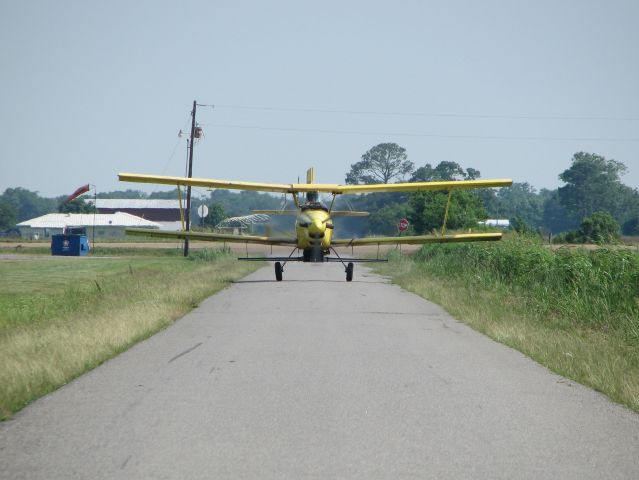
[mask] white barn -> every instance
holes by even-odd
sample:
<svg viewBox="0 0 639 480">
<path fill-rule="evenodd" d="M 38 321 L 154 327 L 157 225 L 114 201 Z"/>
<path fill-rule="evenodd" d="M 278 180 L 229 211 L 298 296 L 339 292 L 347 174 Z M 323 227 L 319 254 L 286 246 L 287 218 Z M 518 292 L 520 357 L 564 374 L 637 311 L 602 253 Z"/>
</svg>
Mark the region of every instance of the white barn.
<svg viewBox="0 0 639 480">
<path fill-rule="evenodd" d="M 86 213 L 82 214 L 62 213 L 53 213 L 21 222 L 16 226 L 20 232 L 21 237 L 29 239 L 38 239 L 49 238 L 53 235 L 63 233 L 64 228 L 70 226 L 79 226 L 86 227 L 89 238 L 93 238 L 93 231 L 95 227 L 95 238 L 125 238 L 124 230 L 128 227 L 156 229 L 161 228 L 160 224 L 123 212 L 118 212 L 111 214 L 100 214 Z"/>
</svg>

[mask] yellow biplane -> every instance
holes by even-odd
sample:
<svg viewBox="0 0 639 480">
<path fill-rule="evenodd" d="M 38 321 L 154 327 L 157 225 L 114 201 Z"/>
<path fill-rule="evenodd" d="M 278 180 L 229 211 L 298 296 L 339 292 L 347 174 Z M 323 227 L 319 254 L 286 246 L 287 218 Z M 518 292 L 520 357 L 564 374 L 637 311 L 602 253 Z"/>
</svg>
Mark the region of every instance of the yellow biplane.
<svg viewBox="0 0 639 480">
<path fill-rule="evenodd" d="M 421 182 L 386 184 L 344 185 L 315 183 L 315 172 L 312 167 L 307 173 L 307 182 L 302 184 L 281 184 L 229 181 L 211 179 L 120 173 L 119 181 L 184 186 L 258 191 L 291 194 L 297 210 L 255 210 L 256 213 L 297 215 L 295 227 L 296 237 L 277 237 L 212 233 L 188 231 L 158 231 L 130 228 L 126 229 L 126 234 L 170 238 L 210 241 L 292 246 L 293 250 L 288 257 L 262 257 L 240 258 L 240 260 L 266 260 L 275 262 L 275 275 L 277 282 L 283 279 L 284 264 L 291 261 L 314 262 L 340 262 L 344 266 L 347 281 L 353 280 L 354 262 L 368 262 L 381 260 L 358 258 L 342 259 L 333 247 L 392 244 L 411 244 L 490 241 L 501 240 L 502 233 L 479 233 L 446 235 L 446 225 L 452 190 L 511 186 L 512 179 Z M 379 192 L 403 192 L 420 190 L 448 190 L 448 199 L 441 234 L 431 235 L 376 237 L 341 239 L 333 239 L 334 227 L 331 218 L 339 216 L 364 216 L 369 212 L 338 211 L 332 210 L 337 195 Z M 319 193 L 332 195 L 332 199 L 329 208 L 319 201 Z M 299 194 L 305 194 L 305 200 L 301 201 Z M 302 256 L 293 256 L 298 251 L 302 252 Z M 336 257 L 330 256 L 331 251 Z"/>
</svg>

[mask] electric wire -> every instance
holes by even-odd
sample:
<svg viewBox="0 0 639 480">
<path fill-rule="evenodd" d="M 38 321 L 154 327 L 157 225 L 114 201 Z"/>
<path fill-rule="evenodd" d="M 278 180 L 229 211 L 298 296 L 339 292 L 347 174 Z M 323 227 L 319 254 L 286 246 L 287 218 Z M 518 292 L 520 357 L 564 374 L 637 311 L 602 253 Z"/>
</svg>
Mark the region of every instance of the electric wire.
<svg viewBox="0 0 639 480">
<path fill-rule="evenodd" d="M 377 111 L 367 111 L 332 109 L 310 108 L 277 107 L 269 106 L 255 106 L 220 104 L 216 104 L 215 108 L 243 110 L 251 110 L 285 112 L 326 113 L 352 115 L 369 115 L 392 116 L 454 118 L 500 119 L 541 120 L 586 120 L 609 121 L 639 121 L 639 117 L 591 116 L 569 115 L 541 115 L 519 114 L 483 114 L 461 113 L 435 112 L 399 112 Z"/>
<path fill-rule="evenodd" d="M 165 164 L 161 174 L 165 174 L 171 161 L 172 161 L 178 146 L 181 142 L 181 139 L 178 135 L 178 137 L 170 155 Z M 181 130 L 183 131 L 187 126 L 189 121 L 189 117 L 187 117 L 187 119 L 184 124 Z"/>
<path fill-rule="evenodd" d="M 540 136 L 515 136 L 493 135 L 463 135 L 420 133 L 367 131 L 343 130 L 319 129 L 292 128 L 290 127 L 271 127 L 256 125 L 216 124 L 203 124 L 203 125 L 216 128 L 224 128 L 247 129 L 270 131 L 278 131 L 302 133 L 317 133 L 351 135 L 379 136 L 396 137 L 415 137 L 438 138 L 451 139 L 506 140 L 547 141 L 596 141 L 619 142 L 639 142 L 639 138 L 625 137 L 562 137 Z"/>
</svg>

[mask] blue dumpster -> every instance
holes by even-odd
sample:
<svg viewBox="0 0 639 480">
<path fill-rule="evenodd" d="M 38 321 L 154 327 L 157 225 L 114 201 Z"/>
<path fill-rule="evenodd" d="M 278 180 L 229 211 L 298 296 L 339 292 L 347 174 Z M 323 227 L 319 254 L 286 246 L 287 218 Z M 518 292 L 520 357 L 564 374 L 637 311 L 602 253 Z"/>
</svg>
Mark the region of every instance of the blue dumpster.
<svg viewBox="0 0 639 480">
<path fill-rule="evenodd" d="M 89 250 L 89 245 L 87 235 L 67 234 L 57 234 L 52 236 L 51 245 L 51 251 L 52 255 L 73 256 L 84 256 L 88 254 Z"/>
</svg>

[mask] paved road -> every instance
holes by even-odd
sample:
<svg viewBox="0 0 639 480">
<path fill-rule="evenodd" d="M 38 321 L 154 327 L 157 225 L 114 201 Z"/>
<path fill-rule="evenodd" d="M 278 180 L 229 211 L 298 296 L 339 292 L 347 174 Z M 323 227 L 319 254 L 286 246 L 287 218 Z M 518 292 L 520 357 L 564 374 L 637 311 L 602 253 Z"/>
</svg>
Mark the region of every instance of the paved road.
<svg viewBox="0 0 639 480">
<path fill-rule="evenodd" d="M 639 478 L 639 417 L 592 391 L 553 374 L 519 354 L 472 331 L 435 306 L 358 267 L 353 283 L 346 284 L 340 265 L 293 265 L 287 266 L 284 283 L 273 282 L 271 268 L 261 270 L 204 302 L 201 306 L 169 328 L 22 411 L 13 420 L 0 424 L 0 477 L 4 479 L 95 479 L 142 478 L 173 479 L 254 478 L 392 478 L 575 478 Z"/>
</svg>

